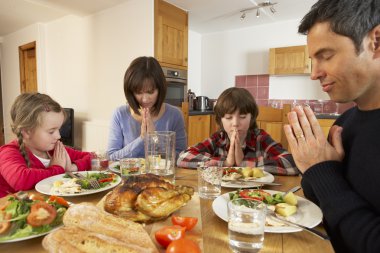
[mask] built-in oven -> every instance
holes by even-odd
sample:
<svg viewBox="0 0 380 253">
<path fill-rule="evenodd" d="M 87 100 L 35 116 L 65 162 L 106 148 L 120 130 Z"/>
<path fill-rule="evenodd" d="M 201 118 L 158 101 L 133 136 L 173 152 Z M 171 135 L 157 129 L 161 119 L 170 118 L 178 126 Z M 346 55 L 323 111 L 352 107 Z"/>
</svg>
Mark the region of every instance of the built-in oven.
<svg viewBox="0 0 380 253">
<path fill-rule="evenodd" d="M 162 67 L 164 74 L 166 78 L 167 86 L 167 90 L 166 95 L 165 102 L 172 105 L 181 107 L 183 102 L 188 99 L 187 98 L 187 70 L 178 69 L 165 67 Z"/>
</svg>

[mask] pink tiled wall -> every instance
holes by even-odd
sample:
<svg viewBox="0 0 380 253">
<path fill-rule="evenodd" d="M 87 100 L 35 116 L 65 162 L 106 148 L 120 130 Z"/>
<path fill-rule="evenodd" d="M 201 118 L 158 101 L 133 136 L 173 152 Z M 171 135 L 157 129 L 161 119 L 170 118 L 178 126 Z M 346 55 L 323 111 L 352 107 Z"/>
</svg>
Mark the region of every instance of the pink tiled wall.
<svg viewBox="0 0 380 253">
<path fill-rule="evenodd" d="M 254 97 L 258 105 L 280 107 L 284 104 L 291 104 L 295 103 L 300 104 L 309 104 L 314 111 L 322 113 L 336 113 L 340 114 L 355 105 L 353 103 L 337 104 L 334 102 L 329 100 L 325 100 L 321 101 L 315 100 L 279 99 L 269 99 L 269 75 L 240 75 L 235 77 L 235 87 L 246 88 Z"/>
</svg>

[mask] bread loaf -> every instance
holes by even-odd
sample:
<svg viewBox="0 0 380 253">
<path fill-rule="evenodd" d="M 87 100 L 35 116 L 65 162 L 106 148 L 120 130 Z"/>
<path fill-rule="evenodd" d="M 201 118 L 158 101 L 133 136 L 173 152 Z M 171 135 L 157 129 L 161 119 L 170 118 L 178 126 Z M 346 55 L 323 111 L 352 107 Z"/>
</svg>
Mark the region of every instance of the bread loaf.
<svg viewBox="0 0 380 253">
<path fill-rule="evenodd" d="M 43 246 L 50 252 L 115 252 L 125 252 L 158 253 L 158 251 L 148 234 L 141 225 L 132 221 L 126 220 L 105 212 L 94 205 L 89 203 L 82 203 L 71 206 L 66 212 L 63 218 L 64 227 L 57 230 L 47 236 L 43 241 Z M 71 243 L 63 243 L 62 240 L 67 241 Z M 60 244 L 68 244 L 63 246 Z"/>
<path fill-rule="evenodd" d="M 109 236 L 84 230 L 77 227 L 63 227 L 56 230 L 51 233 L 44 238 L 42 244 L 45 249 L 52 253 L 59 252 L 82 253 L 80 252 L 103 253 L 131 253 L 148 252 L 138 246 L 128 244 Z"/>
</svg>

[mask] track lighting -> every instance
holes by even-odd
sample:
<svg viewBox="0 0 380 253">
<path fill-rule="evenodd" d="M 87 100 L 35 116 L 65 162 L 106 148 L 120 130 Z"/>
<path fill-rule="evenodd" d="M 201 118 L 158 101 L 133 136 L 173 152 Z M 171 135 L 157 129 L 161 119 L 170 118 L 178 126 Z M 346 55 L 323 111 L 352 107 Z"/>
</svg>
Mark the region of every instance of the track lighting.
<svg viewBox="0 0 380 253">
<path fill-rule="evenodd" d="M 273 2 L 272 4 L 271 0 L 268 0 L 261 3 L 260 3 L 253 7 L 244 9 L 240 11 L 241 15 L 240 14 L 240 19 L 243 20 L 246 18 L 246 13 L 251 11 L 256 10 L 256 17 L 259 18 L 261 13 L 260 9 L 265 7 L 269 7 L 270 11 L 274 14 L 276 11 L 275 7 L 273 6 L 277 4 L 277 2 Z M 264 10 L 264 14 L 268 14 L 265 12 Z"/>
</svg>

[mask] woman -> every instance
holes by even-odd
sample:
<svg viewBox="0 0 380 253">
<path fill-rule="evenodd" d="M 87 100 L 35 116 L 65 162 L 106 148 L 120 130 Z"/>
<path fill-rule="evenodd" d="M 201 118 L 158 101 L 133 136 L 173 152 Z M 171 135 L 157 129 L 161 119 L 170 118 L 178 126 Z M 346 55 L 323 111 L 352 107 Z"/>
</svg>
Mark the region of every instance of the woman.
<svg viewBox="0 0 380 253">
<path fill-rule="evenodd" d="M 189 148 L 180 154 L 177 164 L 180 167 L 197 167 L 200 162 L 208 166 L 218 166 L 222 167 L 239 166 L 246 166 L 253 167 L 264 166 L 264 170 L 274 174 L 285 175 L 297 175 L 298 171 L 291 155 L 270 137 L 270 135 L 263 130 L 257 128 L 256 120 L 258 113 L 258 108 L 254 99 L 250 93 L 245 89 L 233 87 L 226 90 L 217 98 L 217 103 L 214 109 L 217 123 L 221 126 L 221 130 L 215 133 L 209 138 Z"/>
<path fill-rule="evenodd" d="M 124 79 L 124 92 L 128 104 L 120 107 L 115 110 L 111 122 L 108 147 L 108 153 L 110 160 L 118 160 L 124 158 L 137 157 L 145 157 L 144 146 L 144 138 L 146 133 L 156 131 L 172 131 L 176 132 L 176 153 L 178 154 L 187 147 L 183 115 L 179 109 L 164 102 L 166 94 L 166 82 L 164 74 L 161 67 L 156 59 L 152 57 L 140 57 L 132 61 L 125 74 Z"/>
</svg>

